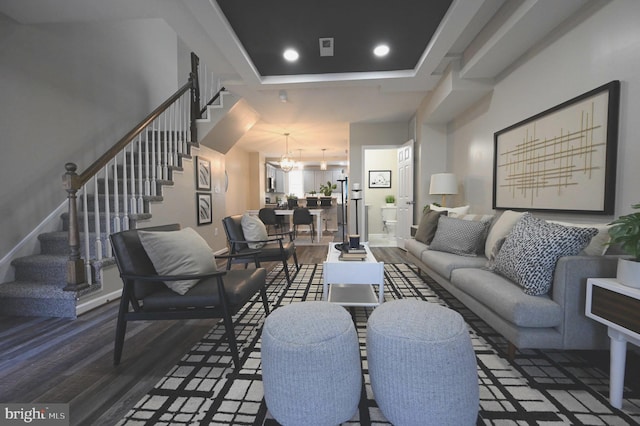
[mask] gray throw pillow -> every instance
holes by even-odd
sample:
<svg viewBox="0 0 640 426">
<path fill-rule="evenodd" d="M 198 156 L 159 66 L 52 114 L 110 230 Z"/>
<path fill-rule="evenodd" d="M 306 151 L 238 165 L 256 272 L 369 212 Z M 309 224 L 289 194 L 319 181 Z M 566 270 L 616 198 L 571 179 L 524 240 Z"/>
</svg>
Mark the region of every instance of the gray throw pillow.
<svg viewBox="0 0 640 426">
<path fill-rule="evenodd" d="M 259 249 L 266 245 L 265 240 L 269 239 L 265 224 L 257 217 L 244 213 L 241 219 L 241 225 L 246 241 L 259 241 L 261 242 L 247 243 L 248 247 L 252 249 Z"/>
<path fill-rule="evenodd" d="M 185 228 L 177 231 L 139 231 L 139 238 L 147 254 L 158 274 L 167 276 L 172 275 L 193 275 L 216 272 L 217 268 L 213 251 L 204 239 L 192 228 Z M 165 281 L 167 286 L 178 294 L 183 295 L 199 282 L 198 278 L 193 280 Z"/>
<path fill-rule="evenodd" d="M 464 256 L 477 256 L 481 248 L 484 249 L 484 244 L 490 222 L 484 221 L 475 221 L 446 217 L 440 217 L 438 223 L 435 235 L 429 247 L 430 250 L 442 251 L 456 254 Z"/>
<path fill-rule="evenodd" d="M 446 211 L 437 211 L 431 210 L 427 208 L 424 213 L 419 224 L 418 228 L 414 237 L 416 240 L 425 244 L 430 244 L 435 234 L 438 224 L 438 220 L 441 216 L 445 216 L 449 213 Z"/>
<path fill-rule="evenodd" d="M 570 256 L 579 254 L 589 243 L 592 237 L 599 231 L 595 228 L 570 227 L 549 223 L 533 216 L 529 213 L 525 213 L 516 223 L 495 258 L 494 270 L 523 287 L 525 293 L 531 295 L 544 295 L 551 289 L 556 262 L 561 256 Z"/>
</svg>

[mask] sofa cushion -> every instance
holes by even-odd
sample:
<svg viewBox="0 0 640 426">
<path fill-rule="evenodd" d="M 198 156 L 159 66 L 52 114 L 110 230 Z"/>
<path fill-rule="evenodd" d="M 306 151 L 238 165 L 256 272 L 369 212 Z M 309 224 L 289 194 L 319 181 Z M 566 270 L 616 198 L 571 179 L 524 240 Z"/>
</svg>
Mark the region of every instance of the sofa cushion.
<svg viewBox="0 0 640 426">
<path fill-rule="evenodd" d="M 437 227 L 439 218 L 444 215 L 447 216 L 447 211 L 437 211 L 427 208 L 424 213 L 419 224 L 418 228 L 414 237 L 416 240 L 425 244 L 429 244 L 432 240 L 435 234 Z"/>
<path fill-rule="evenodd" d="M 468 205 L 456 207 L 443 207 L 433 204 L 429 204 L 429 208 L 434 211 L 446 211 L 450 214 L 454 214 L 463 215 L 467 214 L 470 208 L 470 206 Z"/>
<path fill-rule="evenodd" d="M 502 275 L 512 280 L 523 287 L 524 292 L 530 295 L 539 295 L 546 294 L 551 286 L 556 262 L 559 257 L 576 255 L 582 251 L 597 233 L 597 229 L 590 228 L 567 227 L 560 225 L 552 224 L 533 216 L 529 213 L 525 213 L 514 226 L 496 257 L 493 269 Z"/>
<path fill-rule="evenodd" d="M 610 240 L 610 236 L 608 232 L 610 225 L 606 223 L 573 223 L 557 221 L 548 221 L 549 223 L 553 223 L 565 226 L 569 226 L 587 228 L 594 228 L 598 230 L 598 233 L 593 237 L 588 245 L 584 249 L 582 253 L 583 255 L 597 256 L 604 255 L 609 247 L 608 244 Z"/>
<path fill-rule="evenodd" d="M 482 268 L 486 263 L 487 259 L 483 256 L 472 257 L 468 256 L 462 256 L 455 254 L 446 252 L 431 250 L 427 250 L 422 253 L 420 259 L 424 264 L 437 273 L 448 280 L 450 279 L 451 273 L 454 269 L 463 268 Z"/>
<path fill-rule="evenodd" d="M 445 217 L 440 217 L 434 237 L 429 247 L 430 250 L 443 251 L 458 254 L 464 256 L 477 256 L 480 249 L 484 249 L 484 244 L 489 222 L 476 221 Z"/>
<path fill-rule="evenodd" d="M 424 251 L 428 249 L 428 245 L 425 244 L 412 238 L 412 239 L 405 240 L 405 250 L 409 253 L 413 254 L 415 256 L 419 259 Z"/>
<path fill-rule="evenodd" d="M 192 228 L 186 228 L 176 231 L 139 231 L 138 235 L 143 246 L 156 271 L 160 275 L 191 275 L 209 273 L 217 270 L 213 251 L 202 237 Z M 193 280 L 168 281 L 164 283 L 176 293 L 183 295 L 199 282 L 198 278 Z"/>
<path fill-rule="evenodd" d="M 506 237 L 511 231 L 516 222 L 517 222 L 524 213 L 506 210 L 495 220 L 489 230 L 485 243 L 485 255 L 490 261 L 494 259 L 493 255 L 495 243 L 502 238 Z"/>
<path fill-rule="evenodd" d="M 261 241 L 263 242 L 248 243 L 249 248 L 254 249 L 260 249 L 266 244 L 265 240 L 269 239 L 265 224 L 257 217 L 246 213 L 242 215 L 241 224 L 243 233 L 247 241 Z"/>
<path fill-rule="evenodd" d="M 460 214 L 453 212 L 449 212 L 448 216 L 451 217 L 464 220 L 476 221 L 487 222 L 492 222 L 495 216 L 491 214 Z"/>
<path fill-rule="evenodd" d="M 463 268 L 454 270 L 451 275 L 451 283 L 459 289 L 490 309 L 507 321 L 521 327 L 553 327 L 561 325 L 563 313 L 562 307 L 548 296 L 533 296 L 524 293 L 521 288 L 506 278 L 487 270 Z"/>
</svg>

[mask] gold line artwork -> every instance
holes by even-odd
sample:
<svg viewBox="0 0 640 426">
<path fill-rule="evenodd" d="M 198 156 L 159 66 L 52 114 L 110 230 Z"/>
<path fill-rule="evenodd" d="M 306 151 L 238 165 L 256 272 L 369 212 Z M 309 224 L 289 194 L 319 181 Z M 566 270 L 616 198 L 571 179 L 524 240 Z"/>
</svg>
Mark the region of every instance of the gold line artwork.
<svg viewBox="0 0 640 426">
<path fill-rule="evenodd" d="M 604 92 L 583 100 L 565 108 L 496 135 L 496 205 L 518 208 L 581 210 L 597 210 L 603 204 L 605 176 L 606 172 L 608 93 Z"/>
</svg>

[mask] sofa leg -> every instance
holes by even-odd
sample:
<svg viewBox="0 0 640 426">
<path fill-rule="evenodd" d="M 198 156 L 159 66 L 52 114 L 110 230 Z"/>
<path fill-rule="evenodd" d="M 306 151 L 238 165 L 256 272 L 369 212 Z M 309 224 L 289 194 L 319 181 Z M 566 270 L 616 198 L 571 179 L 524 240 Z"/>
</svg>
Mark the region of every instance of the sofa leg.
<svg viewBox="0 0 640 426">
<path fill-rule="evenodd" d="M 508 341 L 507 354 L 507 359 L 511 362 L 515 359 L 515 355 L 517 350 L 517 348 L 513 343 L 509 342 Z"/>
</svg>

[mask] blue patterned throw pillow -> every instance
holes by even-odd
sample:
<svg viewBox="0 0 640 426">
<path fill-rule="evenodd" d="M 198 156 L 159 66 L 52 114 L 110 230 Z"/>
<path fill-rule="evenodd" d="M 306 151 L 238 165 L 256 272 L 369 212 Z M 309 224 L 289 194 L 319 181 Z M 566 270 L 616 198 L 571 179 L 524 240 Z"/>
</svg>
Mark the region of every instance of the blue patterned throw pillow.
<svg viewBox="0 0 640 426">
<path fill-rule="evenodd" d="M 588 228 L 570 227 L 549 223 L 533 216 L 529 213 L 525 213 L 514 226 L 511 232 L 507 237 L 495 259 L 493 270 L 522 286 L 525 293 L 531 295 L 544 295 L 551 289 L 556 262 L 561 256 L 570 256 L 579 254 L 589 243 L 592 237 L 596 235 L 598 230 L 594 228 Z"/>
</svg>

